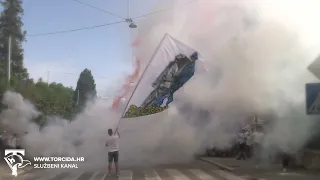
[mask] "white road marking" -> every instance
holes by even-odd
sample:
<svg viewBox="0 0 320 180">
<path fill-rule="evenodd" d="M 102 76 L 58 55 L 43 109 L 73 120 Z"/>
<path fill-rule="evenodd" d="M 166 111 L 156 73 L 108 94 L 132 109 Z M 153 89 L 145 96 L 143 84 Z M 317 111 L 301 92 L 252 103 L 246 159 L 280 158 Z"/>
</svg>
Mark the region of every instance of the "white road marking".
<svg viewBox="0 0 320 180">
<path fill-rule="evenodd" d="M 166 169 L 165 171 L 175 180 L 191 180 L 179 171 L 174 169 Z"/>
<path fill-rule="evenodd" d="M 19 173 L 17 177 L 15 177 L 10 174 L 10 175 L 5 176 L 8 177 L 12 177 L 12 179 L 19 180 L 26 180 L 27 178 L 29 179 L 33 178 L 31 179 L 34 179 L 38 177 L 30 174 L 27 174 L 19 175 Z"/>
<path fill-rule="evenodd" d="M 120 171 L 119 178 L 119 180 L 132 180 L 132 171 L 128 170 L 122 170 L 124 171 Z"/>
<path fill-rule="evenodd" d="M 25 175 L 27 171 L 31 170 L 32 168 L 31 169 L 26 167 L 25 167 L 25 169 L 18 169 L 17 173 L 17 177 L 20 177 Z M 10 176 L 14 177 L 16 176 L 12 176 L 12 172 L 8 173 L 2 173 L 6 175 L 6 176 Z"/>
<path fill-rule="evenodd" d="M 199 169 L 191 169 L 188 171 L 190 171 L 196 176 L 200 179 L 203 180 L 217 180 L 217 179 L 204 172 Z"/>
<path fill-rule="evenodd" d="M 219 170 L 214 170 L 213 172 L 219 175 L 227 180 L 246 180 L 242 178 L 231 173 L 225 172 L 227 171 Z"/>
<path fill-rule="evenodd" d="M 66 177 L 63 178 L 63 180 L 76 180 L 83 174 L 85 173 L 83 172 L 79 172 L 81 173 L 72 173 Z"/>
<path fill-rule="evenodd" d="M 105 173 L 102 178 L 101 180 L 105 180 L 105 179 L 107 175 L 106 173 Z"/>
<path fill-rule="evenodd" d="M 45 180 L 52 179 L 59 175 L 60 173 L 47 174 L 49 173 L 49 172 L 45 174 L 41 174 L 40 178 L 36 180 Z"/>
<path fill-rule="evenodd" d="M 96 180 L 96 176 L 100 173 L 99 172 L 95 172 L 91 177 L 89 180 Z"/>
<path fill-rule="evenodd" d="M 155 170 L 147 170 L 149 171 L 145 171 L 145 180 L 161 180 L 160 176 L 159 176 Z"/>
</svg>

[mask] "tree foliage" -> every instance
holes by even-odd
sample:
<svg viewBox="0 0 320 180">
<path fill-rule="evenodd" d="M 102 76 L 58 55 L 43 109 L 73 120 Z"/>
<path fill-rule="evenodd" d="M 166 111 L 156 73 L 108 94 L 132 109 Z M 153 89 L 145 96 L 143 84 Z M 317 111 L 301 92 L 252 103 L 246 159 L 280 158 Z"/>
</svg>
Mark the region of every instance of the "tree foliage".
<svg viewBox="0 0 320 180">
<path fill-rule="evenodd" d="M 30 79 L 23 81 L 18 81 L 12 85 L 11 90 L 20 93 L 23 97 L 27 99 L 33 104 L 34 104 L 38 111 L 42 113 L 40 118 L 34 120 L 39 124 L 43 124 L 46 117 L 51 116 L 58 116 L 67 119 L 71 119 L 73 114 L 73 105 L 74 103 L 72 98 L 73 94 L 73 88 L 64 87 L 62 84 L 54 82 L 50 84 L 48 84 L 40 79 L 36 82 Z"/>
<path fill-rule="evenodd" d="M 97 92 L 96 91 L 96 86 L 95 81 L 91 72 L 89 69 L 84 69 L 81 73 L 77 82 L 77 84 L 76 88 L 74 92 L 73 99 L 76 103 L 78 109 L 80 110 L 84 107 L 86 102 L 91 99 L 95 97 L 96 97 Z"/>
<path fill-rule="evenodd" d="M 22 44 L 25 39 L 26 31 L 22 30 L 23 25 L 22 18 L 24 11 L 22 5 L 22 0 L 6 0 L 1 3 L 3 10 L 0 15 L 0 63 L 1 61 L 0 68 L 0 73 L 1 77 L 4 77 L 4 73 L 9 69 L 6 68 L 7 64 L 6 61 L 8 56 L 9 50 L 9 37 L 11 37 L 11 75 L 19 78 L 17 79 L 27 79 L 28 77 L 27 69 L 23 65 L 23 59 L 24 57 Z"/>
</svg>

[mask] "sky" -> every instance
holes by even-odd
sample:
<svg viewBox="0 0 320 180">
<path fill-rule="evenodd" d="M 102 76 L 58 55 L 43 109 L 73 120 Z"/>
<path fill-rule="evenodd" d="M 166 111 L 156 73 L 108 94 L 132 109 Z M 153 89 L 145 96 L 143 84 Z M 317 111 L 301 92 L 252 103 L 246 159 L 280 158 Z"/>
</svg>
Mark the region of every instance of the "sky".
<svg viewBox="0 0 320 180">
<path fill-rule="evenodd" d="M 75 87 L 79 75 L 82 70 L 86 68 L 91 70 L 96 81 L 97 87 L 98 95 L 103 96 L 110 83 L 115 83 L 118 79 L 120 75 L 125 73 L 129 74 L 132 70 L 131 34 L 133 30 L 128 28 L 128 24 L 123 23 L 92 29 L 61 34 L 38 36 L 31 35 L 59 31 L 70 30 L 79 28 L 99 25 L 124 20 L 93 8 L 84 5 L 71 0 L 25 0 L 23 5 L 25 12 L 23 17 L 24 27 L 27 32 L 27 40 L 24 44 L 24 64 L 28 70 L 30 76 L 36 80 L 42 78 L 46 81 L 52 82 L 54 81 L 69 86 Z M 127 0 L 80 0 L 83 2 L 99 8 L 113 13 L 124 18 L 128 17 L 128 9 Z M 130 0 L 129 13 L 132 18 L 140 15 L 149 13 L 151 8 L 157 0 Z M 143 18 L 136 22 L 138 24 Z"/>
</svg>

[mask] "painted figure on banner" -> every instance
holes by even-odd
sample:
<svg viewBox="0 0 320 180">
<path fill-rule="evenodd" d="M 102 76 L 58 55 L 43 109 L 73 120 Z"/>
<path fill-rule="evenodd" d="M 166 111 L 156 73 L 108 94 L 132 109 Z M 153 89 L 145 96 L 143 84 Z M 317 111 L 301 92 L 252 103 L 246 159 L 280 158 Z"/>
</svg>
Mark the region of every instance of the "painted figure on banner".
<svg viewBox="0 0 320 180">
<path fill-rule="evenodd" d="M 174 61 L 171 61 L 153 83 L 152 86 L 154 89 L 142 104 L 141 107 L 146 108 L 155 105 L 167 107 L 173 100 L 173 94 L 181 87 L 194 75 L 195 67 L 195 62 L 198 58 L 197 52 L 194 52 L 189 59 L 185 54 L 180 54 L 176 56 Z"/>
<path fill-rule="evenodd" d="M 157 113 L 162 111 L 168 108 L 169 104 L 173 101 L 173 97 L 174 93 L 186 83 L 194 75 L 195 71 L 195 65 L 198 58 L 198 52 L 194 52 L 189 58 L 184 54 L 180 54 L 176 55 L 174 60 L 168 63 L 168 64 L 160 74 L 154 81 L 151 85 L 153 87 L 153 91 L 149 94 L 139 107 L 135 105 L 131 105 L 123 118 L 128 118 L 148 115 Z"/>
</svg>

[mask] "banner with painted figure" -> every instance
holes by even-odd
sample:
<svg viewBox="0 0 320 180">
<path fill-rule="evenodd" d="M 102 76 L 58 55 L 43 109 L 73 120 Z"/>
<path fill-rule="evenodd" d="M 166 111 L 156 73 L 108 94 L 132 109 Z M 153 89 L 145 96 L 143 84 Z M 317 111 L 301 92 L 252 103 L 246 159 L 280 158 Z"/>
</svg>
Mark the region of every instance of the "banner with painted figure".
<svg viewBox="0 0 320 180">
<path fill-rule="evenodd" d="M 149 115 L 161 112 L 167 109 L 174 100 L 174 94 L 192 78 L 195 72 L 195 68 L 199 55 L 197 51 L 183 43 L 166 34 L 161 41 L 153 56 L 142 75 L 142 76 L 135 89 L 126 109 L 125 110 L 123 118 L 131 118 Z"/>
</svg>

